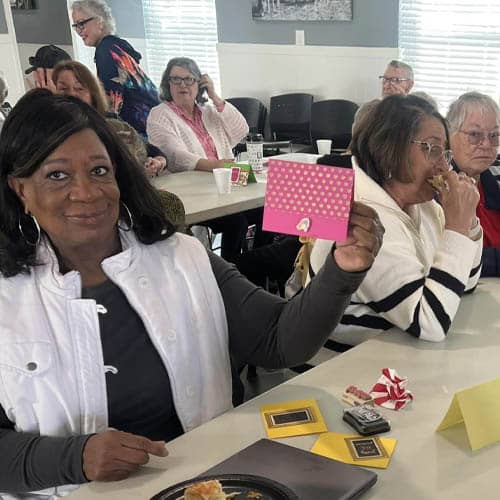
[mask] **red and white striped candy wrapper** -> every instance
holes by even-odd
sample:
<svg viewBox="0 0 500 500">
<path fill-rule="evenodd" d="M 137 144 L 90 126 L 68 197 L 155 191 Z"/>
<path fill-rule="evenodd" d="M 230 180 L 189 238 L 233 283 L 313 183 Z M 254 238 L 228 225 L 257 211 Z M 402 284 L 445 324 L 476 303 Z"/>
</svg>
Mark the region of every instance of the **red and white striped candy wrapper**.
<svg viewBox="0 0 500 500">
<path fill-rule="evenodd" d="M 414 399 L 411 392 L 406 389 L 408 380 L 407 377 L 400 377 L 394 369 L 388 368 L 384 368 L 382 371 L 382 375 L 371 390 L 370 394 L 376 404 L 388 409 L 397 410 L 401 409 Z"/>
</svg>

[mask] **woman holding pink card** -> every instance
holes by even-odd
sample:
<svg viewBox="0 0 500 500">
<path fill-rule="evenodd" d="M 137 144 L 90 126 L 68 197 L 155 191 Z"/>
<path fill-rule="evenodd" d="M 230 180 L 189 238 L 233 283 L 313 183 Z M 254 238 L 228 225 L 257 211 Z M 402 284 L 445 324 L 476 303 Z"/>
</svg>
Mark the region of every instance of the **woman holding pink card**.
<svg viewBox="0 0 500 500">
<path fill-rule="evenodd" d="M 383 100 L 365 117 L 354 132 L 351 147 L 355 172 L 355 198 L 377 210 L 386 231 L 384 243 L 378 256 L 358 290 L 354 294 L 341 322 L 330 339 L 346 346 L 355 344 L 392 327 L 396 327 L 422 340 L 443 341 L 458 308 L 461 296 L 475 287 L 480 276 L 482 243 L 482 230 L 475 213 L 479 195 L 474 180 L 466 175 L 458 175 L 450 169 L 449 135 L 446 122 L 432 106 L 422 99 L 414 96 L 391 96 Z M 314 271 L 320 268 L 333 243 L 318 239 L 311 254 L 311 266 Z"/>
</svg>

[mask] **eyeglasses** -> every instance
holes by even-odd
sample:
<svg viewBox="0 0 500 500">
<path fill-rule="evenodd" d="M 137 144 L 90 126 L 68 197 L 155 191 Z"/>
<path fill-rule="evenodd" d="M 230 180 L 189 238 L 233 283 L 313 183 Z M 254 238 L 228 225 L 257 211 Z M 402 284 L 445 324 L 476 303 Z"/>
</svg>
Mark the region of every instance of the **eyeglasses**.
<svg viewBox="0 0 500 500">
<path fill-rule="evenodd" d="M 433 144 L 423 141 L 413 140 L 412 143 L 419 144 L 426 155 L 427 160 L 431 162 L 436 163 L 443 157 L 447 164 L 450 165 L 452 158 L 452 150 L 445 150 L 442 146 Z"/>
<path fill-rule="evenodd" d="M 175 76 L 171 77 L 168 77 L 168 80 L 171 84 L 179 86 L 183 83 L 187 86 L 191 86 L 198 81 L 196 78 L 192 77 L 180 77 Z"/>
<path fill-rule="evenodd" d="M 388 83 L 395 84 L 399 84 L 406 81 L 410 81 L 410 79 L 408 78 L 387 77 L 386 77 L 383 75 L 380 76 L 378 78 L 383 81 L 382 82 L 383 84 Z"/>
<path fill-rule="evenodd" d="M 84 28 L 87 23 L 95 19 L 95 17 L 91 17 L 80 21 L 78 21 L 71 25 L 74 30 L 78 32 L 80 32 Z"/>
<path fill-rule="evenodd" d="M 499 146 L 499 140 L 500 132 L 488 132 L 488 133 L 480 131 L 466 131 L 460 130 L 461 133 L 467 135 L 469 144 L 472 145 L 478 145 L 482 144 L 487 137 L 491 146 Z"/>
</svg>

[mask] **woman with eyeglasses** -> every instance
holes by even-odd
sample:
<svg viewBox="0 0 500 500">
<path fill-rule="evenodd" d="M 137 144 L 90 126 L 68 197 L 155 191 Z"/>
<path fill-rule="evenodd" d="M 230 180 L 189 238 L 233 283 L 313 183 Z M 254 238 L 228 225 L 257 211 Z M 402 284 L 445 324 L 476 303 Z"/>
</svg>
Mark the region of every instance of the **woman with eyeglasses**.
<svg viewBox="0 0 500 500">
<path fill-rule="evenodd" d="M 386 230 L 381 251 L 358 290 L 354 293 L 339 326 L 331 336 L 328 345 L 340 352 L 382 331 L 396 327 L 419 339 L 436 342 L 444 340 L 458 307 L 463 293 L 474 288 L 479 278 L 482 248 L 482 230 L 475 213 L 479 194 L 473 178 L 449 170 L 451 158 L 447 126 L 446 122 L 431 104 L 420 97 L 411 96 L 388 96 L 364 117 L 354 132 L 350 147 L 355 171 L 355 198 L 376 210 Z M 311 267 L 313 271 L 319 270 L 332 246 L 332 242 L 318 239 L 311 253 Z"/>
<path fill-rule="evenodd" d="M 163 102 L 152 109 L 147 121 L 147 132 L 149 141 L 166 155 L 170 172 L 193 170 L 210 171 L 233 160 L 232 148 L 249 132 L 246 120 L 236 108 L 219 97 L 215 91 L 213 81 L 207 74 L 203 75 L 195 61 L 184 57 L 170 59 L 162 78 L 160 88 L 160 96 Z M 246 234 L 249 224 L 256 223 L 260 227 L 262 219 L 260 210 L 239 213 L 206 221 L 206 225 L 217 233 L 222 233 L 221 255 L 226 261 L 235 262 L 244 248 Z M 205 92 L 212 103 L 208 105 Z"/>
<path fill-rule="evenodd" d="M 179 57 L 170 60 L 162 77 L 160 88 L 160 96 L 163 102 L 152 109 L 147 121 L 147 131 L 150 142 L 166 154 L 170 171 L 175 172 L 195 169 L 210 171 L 233 159 L 232 148 L 246 136 L 249 130 L 246 120 L 236 108 L 218 96 L 215 91 L 212 79 L 206 74 L 202 74 L 196 62 L 189 58 Z M 206 94 L 213 104 L 207 104 Z"/>
<path fill-rule="evenodd" d="M 86 46 L 95 47 L 95 59 L 97 74 L 103 85 L 110 104 L 110 108 L 123 120 L 127 122 L 144 137 L 146 137 L 146 120 L 151 108 L 159 103 L 157 88 L 140 67 L 141 55 L 125 40 L 115 36 L 115 22 L 110 9 L 104 0 L 75 0 L 71 5 L 73 28 L 82 39 Z"/>
<path fill-rule="evenodd" d="M 483 257 L 482 276 L 500 276 L 500 187 L 497 179 L 500 172 L 500 167 L 497 161 L 500 130 L 500 110 L 498 104 L 489 96 L 476 92 L 469 92 L 464 94 L 451 104 L 447 117 L 450 129 L 450 141 L 453 154 L 453 167 L 461 175 L 467 175 L 475 179 L 480 195 L 480 199 L 476 212 L 483 228 Z"/>
</svg>

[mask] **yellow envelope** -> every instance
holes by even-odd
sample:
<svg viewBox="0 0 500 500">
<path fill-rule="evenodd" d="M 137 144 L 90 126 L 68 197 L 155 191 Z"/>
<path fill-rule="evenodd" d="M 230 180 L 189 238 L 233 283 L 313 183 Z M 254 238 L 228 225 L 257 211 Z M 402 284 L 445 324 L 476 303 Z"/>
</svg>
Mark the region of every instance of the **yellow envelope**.
<svg viewBox="0 0 500 500">
<path fill-rule="evenodd" d="M 465 427 L 471 449 L 474 451 L 500 440 L 500 422 L 499 418 L 500 412 L 500 377 L 491 381 L 457 392 L 454 396 L 447 412 L 445 416 L 436 431 L 441 431 L 463 422 Z"/>
<path fill-rule="evenodd" d="M 387 468 L 396 445 L 397 440 L 393 438 L 374 436 L 362 436 L 329 432 L 319 436 L 311 449 L 311 452 L 346 463 L 365 467 L 382 468 Z M 379 450 L 379 457 L 360 456 L 355 453 L 356 447 L 352 443 L 360 443 L 363 441 L 367 442 L 374 441 L 369 445 L 373 448 Z"/>
<path fill-rule="evenodd" d="M 261 412 L 268 439 L 272 439 L 304 435 L 327 432 L 327 428 L 316 400 L 299 400 L 294 401 L 265 405 L 261 407 Z"/>
</svg>

